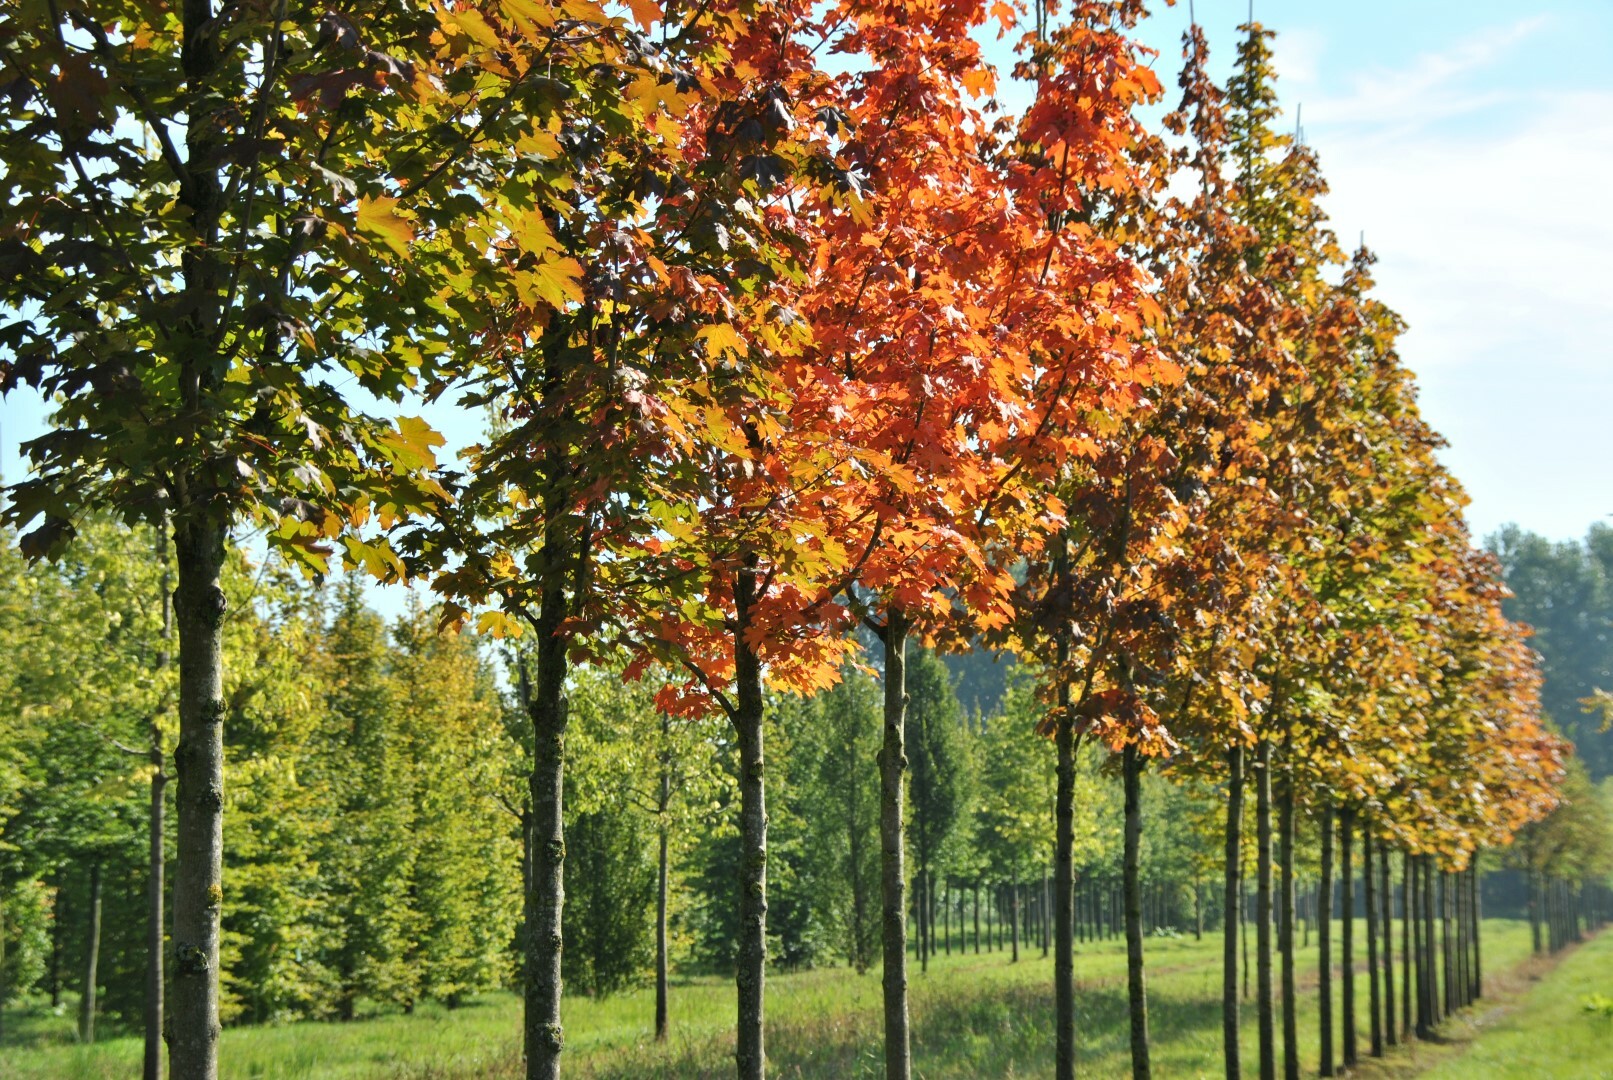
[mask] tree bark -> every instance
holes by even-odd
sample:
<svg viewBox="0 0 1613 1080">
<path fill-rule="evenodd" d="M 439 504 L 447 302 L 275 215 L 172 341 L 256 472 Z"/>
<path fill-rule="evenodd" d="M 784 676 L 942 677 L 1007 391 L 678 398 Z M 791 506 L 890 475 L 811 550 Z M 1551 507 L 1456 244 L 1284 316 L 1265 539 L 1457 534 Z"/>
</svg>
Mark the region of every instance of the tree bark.
<svg viewBox="0 0 1613 1080">
<path fill-rule="evenodd" d="M 1378 945 L 1377 892 L 1375 884 L 1372 835 L 1369 827 L 1363 822 L 1362 835 L 1362 858 L 1367 940 L 1368 990 L 1370 1018 L 1369 1031 L 1370 1055 L 1380 1058 L 1383 1054 L 1381 975 L 1378 960 Z"/>
<path fill-rule="evenodd" d="M 1358 1055 L 1355 1006 L 1354 934 L 1355 886 L 1353 857 L 1354 812 L 1347 808 L 1340 813 L 1340 875 L 1342 886 L 1342 921 L 1341 944 L 1343 1067 L 1352 1070 L 1358 1063 Z"/>
<path fill-rule="evenodd" d="M 1410 1039 L 1413 1028 L 1413 954 L 1412 858 L 1408 850 L 1402 854 L 1401 917 L 1401 1013 L 1400 1022 L 1402 1039 Z"/>
<path fill-rule="evenodd" d="M 1021 925 L 1021 907 L 1020 884 L 1017 879 L 1009 885 L 1010 895 L 1011 951 L 1011 962 L 1017 963 L 1019 956 Z"/>
<path fill-rule="evenodd" d="M 1378 845 L 1379 863 L 1381 922 L 1383 949 L 1382 969 L 1384 997 L 1384 1033 L 1387 1046 L 1392 1047 L 1398 1045 L 1392 940 L 1393 896 L 1388 845 L 1380 841 Z"/>
<path fill-rule="evenodd" d="M 1131 1059 L 1133 1080 L 1148 1080 L 1151 1074 L 1141 912 L 1141 894 L 1139 878 L 1141 829 L 1141 790 L 1142 756 L 1134 743 L 1129 743 L 1123 750 L 1124 808 L 1124 825 L 1123 884 L 1126 928 Z"/>
<path fill-rule="evenodd" d="M 906 936 L 905 832 L 903 823 L 905 771 L 905 728 L 908 699 L 905 683 L 906 620 L 902 613 L 892 607 L 886 614 L 882 632 L 884 651 L 884 729 L 879 761 L 881 781 L 882 987 L 883 991 L 885 1080 L 909 1080 L 911 1073 Z"/>
<path fill-rule="evenodd" d="M 664 1043 L 668 1038 L 669 1006 L 668 922 L 667 917 L 669 882 L 669 840 L 667 823 L 663 820 L 658 829 L 657 899 L 656 920 L 656 970 L 655 1041 Z M 669 798 L 670 778 L 664 769 L 662 775 L 662 800 Z"/>
<path fill-rule="evenodd" d="M 1073 956 L 1074 932 L 1074 895 L 1073 830 L 1076 752 L 1073 719 L 1068 715 L 1069 689 L 1061 679 L 1058 691 L 1058 704 L 1062 707 L 1055 729 L 1056 755 L 1055 852 L 1054 976 L 1055 980 L 1056 1080 L 1073 1080 L 1075 1073 L 1075 1006 Z"/>
<path fill-rule="evenodd" d="M 144 1011 L 143 1080 L 158 1080 L 161 1074 L 165 984 L 164 971 L 165 935 L 165 803 L 168 778 L 161 725 L 154 718 L 150 724 L 148 761 L 152 768 L 148 822 L 148 878 L 146 948 L 147 958 Z M 161 618 L 160 639 L 155 666 L 160 673 L 170 665 L 173 630 L 172 584 L 167 524 L 165 520 L 159 527 L 157 553 L 162 565 L 159 584 Z"/>
<path fill-rule="evenodd" d="M 737 963 L 737 1074 L 740 1080 L 762 1080 L 766 1072 L 764 999 L 766 963 L 767 879 L 767 826 L 764 773 L 764 706 L 761 663 L 747 639 L 756 587 L 756 570 L 749 565 L 735 574 L 735 706 L 733 717 L 740 754 L 740 801 L 741 871 L 739 907 L 740 923 Z"/>
<path fill-rule="evenodd" d="M 222 900 L 222 820 L 224 770 L 223 724 L 226 708 L 223 696 L 222 634 L 227 604 L 220 582 L 228 537 L 223 523 L 199 517 L 179 523 L 174 534 L 177 574 L 174 606 L 179 645 L 178 741 L 174 755 L 177 821 L 173 908 L 174 965 L 172 975 L 168 1037 L 170 1075 L 176 1080 L 217 1080 L 217 1045 L 220 1034 L 219 1003 L 219 931 Z M 185 20 L 189 37 L 193 0 L 187 0 Z"/>
<path fill-rule="evenodd" d="M 1336 1044 L 1333 1025 L 1333 982 L 1332 927 L 1335 886 L 1334 877 L 1334 812 L 1331 805 L 1323 805 L 1320 824 L 1320 877 L 1317 930 L 1319 957 L 1319 989 L 1320 1075 L 1328 1078 L 1336 1074 L 1335 1048 Z"/>
<path fill-rule="evenodd" d="M 98 965 L 102 922 L 102 889 L 101 866 L 98 861 L 91 864 L 90 873 L 88 914 L 78 1025 L 79 1041 L 84 1044 L 93 1044 L 95 1040 L 95 1023 L 97 1008 Z"/>
<path fill-rule="evenodd" d="M 1295 937 L 1296 903 L 1294 869 L 1296 830 L 1293 783 L 1291 772 L 1284 779 L 1279 806 L 1280 856 L 1280 903 L 1279 948 L 1281 963 L 1281 982 L 1283 1037 L 1283 1067 L 1285 1080 L 1299 1080 L 1300 1073 L 1297 1018 L 1298 997 L 1295 964 Z"/>
<path fill-rule="evenodd" d="M 536 681 L 528 707 L 533 729 L 532 764 L 529 778 L 531 890 L 525 906 L 530 918 L 526 939 L 526 978 L 524 990 L 524 1034 L 527 1080 L 558 1080 L 565 1038 L 561 1020 L 563 876 L 565 852 L 563 814 L 564 745 L 570 710 L 564 691 L 569 665 L 560 629 L 568 605 L 563 591 L 557 584 L 544 587 L 537 616 Z"/>
<path fill-rule="evenodd" d="M 1223 1027 L 1223 1049 L 1226 1080 L 1241 1080 L 1240 1025 L 1240 1006 L 1238 976 L 1238 950 L 1243 887 L 1241 873 L 1241 830 L 1243 811 L 1244 771 L 1244 747 L 1236 743 L 1227 750 L 1228 774 L 1227 812 L 1224 849 L 1222 1023 Z"/>
<path fill-rule="evenodd" d="M 1481 939 L 1482 921 L 1482 884 L 1478 868 L 1478 856 L 1476 852 L 1473 858 L 1472 900 L 1473 914 L 1473 993 L 1476 1000 L 1482 998 L 1483 989 Z"/>
<path fill-rule="evenodd" d="M 1272 922 L 1273 913 L 1272 798 L 1270 742 L 1262 738 L 1257 745 L 1257 873 L 1256 920 L 1257 946 L 1257 1008 L 1260 1072 L 1260 1080 L 1275 1080 L 1276 1074 L 1274 1007 Z"/>
<path fill-rule="evenodd" d="M 1422 878 L 1423 874 L 1422 857 L 1408 855 L 1406 865 L 1407 881 L 1404 893 L 1404 916 L 1411 925 L 1416 981 L 1415 1029 L 1418 1039 L 1426 1039 L 1431 1031 L 1428 982 L 1424 941 Z"/>
</svg>

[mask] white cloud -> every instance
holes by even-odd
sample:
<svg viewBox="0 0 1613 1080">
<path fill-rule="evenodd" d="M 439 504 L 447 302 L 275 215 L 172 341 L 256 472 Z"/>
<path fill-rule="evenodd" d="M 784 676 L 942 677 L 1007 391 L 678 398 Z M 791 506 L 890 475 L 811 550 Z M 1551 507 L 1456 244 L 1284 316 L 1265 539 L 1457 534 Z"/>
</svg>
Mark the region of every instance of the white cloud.
<svg viewBox="0 0 1613 1080">
<path fill-rule="evenodd" d="M 1613 90 L 1557 94 L 1498 87 L 1497 70 L 1515 87 L 1517 71 L 1505 67 L 1508 50 L 1544 25 L 1535 18 L 1467 38 L 1448 50 L 1420 57 L 1404 69 L 1359 76 L 1346 95 L 1305 101 L 1305 125 L 1332 187 L 1326 206 L 1342 239 L 1353 243 L 1359 229 L 1379 255 L 1379 292 L 1412 326 L 1402 343 L 1406 363 L 1423 376 L 1425 412 L 1453 442 L 1446 459 L 1475 496 L 1471 515 L 1478 532 L 1512 519 L 1555 536 L 1574 535 L 1613 508 L 1613 427 L 1606 418 L 1613 405 L 1613 214 L 1609 214 L 1609 178 L 1613 176 Z"/>
</svg>

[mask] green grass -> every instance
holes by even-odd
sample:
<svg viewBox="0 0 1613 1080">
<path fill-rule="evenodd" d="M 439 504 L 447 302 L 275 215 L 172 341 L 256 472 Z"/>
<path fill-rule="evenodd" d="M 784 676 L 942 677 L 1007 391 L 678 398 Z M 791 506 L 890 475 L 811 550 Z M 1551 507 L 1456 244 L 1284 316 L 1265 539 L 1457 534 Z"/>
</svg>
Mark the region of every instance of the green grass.
<svg viewBox="0 0 1613 1080">
<path fill-rule="evenodd" d="M 1604 933 L 1571 953 L 1554 969 L 1524 973 L 1518 992 L 1503 1004 L 1479 1007 L 1450 1025 L 1448 1046 L 1427 1048 L 1423 1069 L 1414 1074 L 1429 1080 L 1598 1080 L 1613 1080 L 1613 1019 L 1587 1011 L 1584 1003 L 1594 995 L 1613 996 L 1613 934 Z"/>
<path fill-rule="evenodd" d="M 227 1078 L 378 1080 L 382 1077 L 458 1080 L 517 1076 L 520 1008 L 513 995 L 490 995 L 459 1009 L 423 1008 L 411 1016 L 383 1015 L 347 1024 L 319 1023 L 228 1030 L 221 1049 L 221 1072 Z M 1052 1074 L 1051 962 L 1030 949 L 1016 965 L 1003 953 L 938 957 L 927 974 L 912 973 L 915 1071 L 928 1080 L 981 1077 L 1039 1077 Z M 675 983 L 671 999 L 673 1039 L 660 1047 L 650 1039 L 654 996 L 647 988 L 604 1000 L 567 999 L 568 1076 L 601 1078 L 726 1077 L 732 1074 L 733 987 L 727 979 L 701 978 Z M 880 987 L 877 970 L 860 977 L 840 967 L 769 977 L 767 1004 L 770 1073 L 779 1078 L 877 1077 L 882 1073 Z M 1151 937 L 1147 952 L 1153 1061 L 1160 1077 L 1220 1076 L 1220 939 L 1212 935 L 1197 943 L 1190 937 Z M 119 1037 L 90 1048 L 70 1045 L 72 1014 L 52 1017 L 37 1011 L 8 1014 L 8 1048 L 0 1053 L 0 1075 L 21 1080 L 68 1077 L 117 1078 L 138 1074 L 139 1038 Z M 1114 1077 L 1129 1073 L 1124 951 L 1119 942 L 1082 945 L 1077 952 L 1080 1070 L 1087 1077 Z M 1613 953 L 1612 935 L 1570 959 L 1586 985 L 1570 999 L 1541 1002 L 1554 1026 L 1575 1024 L 1575 1051 L 1596 1049 L 1591 1040 L 1610 1025 L 1577 1013 L 1581 996 L 1613 986 L 1594 984 L 1597 965 Z M 1514 969 L 1528 957 L 1527 925 L 1488 920 L 1484 936 L 1487 971 Z M 1300 961 L 1300 1019 L 1304 1071 L 1314 1076 L 1316 1064 L 1315 937 Z M 1466 1076 L 1606 1076 L 1604 1072 L 1523 1071 L 1504 1074 L 1466 1070 Z M 1246 1007 L 1243 1044 L 1250 1072 L 1255 1061 L 1253 1009 Z M 1357 977 L 1358 1003 L 1364 1019 L 1367 980 Z M 1358 924 L 1359 959 L 1364 960 L 1364 927 Z M 1367 1050 L 1365 1022 L 1361 1023 L 1361 1053 Z"/>
</svg>

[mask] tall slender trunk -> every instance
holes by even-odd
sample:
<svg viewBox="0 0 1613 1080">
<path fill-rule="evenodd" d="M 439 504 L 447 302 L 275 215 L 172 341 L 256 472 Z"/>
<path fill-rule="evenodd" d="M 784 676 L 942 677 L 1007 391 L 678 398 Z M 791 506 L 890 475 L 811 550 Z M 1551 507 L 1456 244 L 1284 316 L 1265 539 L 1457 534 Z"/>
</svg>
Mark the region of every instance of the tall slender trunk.
<svg viewBox="0 0 1613 1080">
<path fill-rule="evenodd" d="M 1378 843 L 1382 942 L 1383 953 L 1382 966 L 1384 1001 L 1384 1033 L 1387 1046 L 1392 1047 L 1398 1045 L 1392 940 L 1393 897 L 1388 845 L 1381 841 Z"/>
<path fill-rule="evenodd" d="M 102 888 L 101 865 L 97 860 L 90 867 L 89 901 L 78 1026 L 80 1043 L 93 1044 L 95 1040 L 95 1021 L 97 1010 L 98 965 L 102 922 Z"/>
<path fill-rule="evenodd" d="M 158 1080 L 161 1073 L 164 1008 L 165 882 L 165 805 L 168 777 L 161 726 L 154 717 L 150 724 L 148 761 L 152 768 L 148 821 L 148 860 L 146 950 L 146 983 L 144 1009 L 143 1080 Z M 155 666 L 160 673 L 170 665 L 173 632 L 172 581 L 167 524 L 165 520 L 159 525 L 157 555 L 162 565 L 159 584 L 161 618 L 160 639 Z"/>
<path fill-rule="evenodd" d="M 1441 1007 L 1441 995 L 1439 991 L 1439 972 L 1436 953 L 1437 941 L 1435 927 L 1435 888 L 1434 883 L 1436 872 L 1433 856 L 1424 856 L 1425 865 L 1421 876 L 1425 898 L 1424 944 L 1427 955 L 1426 967 L 1428 972 L 1431 1025 L 1436 1026 L 1445 1018 Z"/>
<path fill-rule="evenodd" d="M 1355 1003 L 1354 938 L 1355 884 L 1353 858 L 1353 839 L 1355 828 L 1355 813 L 1347 807 L 1340 813 L 1340 874 L 1342 885 L 1342 925 L 1341 940 L 1343 1064 L 1346 1069 L 1354 1068 L 1358 1062 Z"/>
<path fill-rule="evenodd" d="M 1541 922 L 1542 892 L 1539 871 L 1531 867 L 1527 875 L 1529 892 L 1528 911 L 1531 929 L 1532 949 L 1535 954 L 1540 954 L 1543 950 Z"/>
<path fill-rule="evenodd" d="M 1052 932 L 1050 881 L 1048 867 L 1043 865 L 1042 884 L 1038 908 L 1038 920 L 1041 942 L 1042 957 L 1046 958 L 1050 951 Z"/>
<path fill-rule="evenodd" d="M 670 739 L 670 719 L 664 712 L 659 719 L 662 743 L 659 757 L 657 839 L 656 975 L 655 1038 L 657 1042 L 665 1042 L 668 1036 L 669 1008 L 668 922 L 667 917 L 669 886 L 669 810 L 672 799 L 672 785 Z"/>
<path fill-rule="evenodd" d="M 1455 947 L 1452 930 L 1452 901 L 1451 874 L 1448 869 L 1441 869 L 1437 877 L 1438 893 L 1437 897 L 1440 940 L 1440 959 L 1443 972 L 1442 989 L 1443 1014 L 1449 1016 L 1458 1006 L 1456 994 Z"/>
<path fill-rule="evenodd" d="M 1061 679 L 1057 694 L 1062 708 L 1056 725 L 1055 871 L 1054 966 L 1055 992 L 1055 1063 L 1057 1080 L 1073 1080 L 1075 1073 L 1075 1006 L 1073 956 L 1074 888 L 1073 833 L 1076 750 L 1072 718 L 1068 714 L 1068 688 Z"/>
<path fill-rule="evenodd" d="M 972 893 L 973 951 L 975 955 L 979 955 L 981 950 L 980 918 L 981 904 L 981 885 L 978 879 L 973 884 Z"/>
<path fill-rule="evenodd" d="M 1369 1028 L 1370 1054 L 1374 1057 L 1381 1057 L 1383 1053 L 1381 974 L 1378 962 L 1378 911 L 1373 858 L 1373 837 L 1369 826 L 1363 821 L 1362 836 L 1362 860 L 1367 941 L 1368 989 L 1370 1020 Z"/>
<path fill-rule="evenodd" d="M 1408 855 L 1406 866 L 1407 881 L 1404 893 L 1404 916 L 1412 926 L 1413 948 L 1416 979 L 1415 1029 L 1419 1039 L 1426 1039 L 1431 1031 L 1431 1019 L 1429 1013 L 1429 999 L 1422 903 L 1423 860 L 1421 856 Z"/>
<path fill-rule="evenodd" d="M 1020 892 L 1020 884 L 1016 878 L 1009 887 L 1010 894 L 1011 952 L 1011 962 L 1017 963 L 1019 958 L 1021 905 Z"/>
<path fill-rule="evenodd" d="M 1126 928 L 1131 1057 L 1133 1080 L 1147 1080 L 1151 1075 L 1148 1036 L 1148 1023 L 1141 916 L 1141 901 L 1139 875 L 1141 828 L 1141 790 L 1142 756 L 1134 743 L 1129 743 L 1123 750 L 1124 824 L 1123 883 Z"/>
<path fill-rule="evenodd" d="M 735 707 L 733 717 L 740 754 L 740 814 L 741 858 L 739 910 L 740 926 L 737 953 L 737 1073 L 740 1080 L 761 1080 L 765 1075 L 764 1010 L 767 904 L 767 824 L 764 775 L 764 706 L 761 662 L 748 643 L 752 606 L 756 600 L 756 569 L 748 565 L 735 574 Z"/>
<path fill-rule="evenodd" d="M 864 858 L 863 837 L 863 823 L 859 812 L 861 805 L 859 786 L 853 779 L 858 762 L 853 747 L 848 747 L 847 775 L 844 781 L 847 799 L 847 825 L 848 855 L 852 901 L 851 963 L 858 975 L 865 973 L 869 965 L 867 924 L 868 912 L 868 901 L 866 885 L 862 871 Z"/>
<path fill-rule="evenodd" d="M 1257 944 L 1257 1008 L 1260 1073 L 1261 1080 L 1276 1080 L 1274 1010 L 1272 918 L 1273 914 L 1272 801 L 1270 742 L 1262 738 L 1257 745 L 1257 875 L 1256 920 Z"/>
<path fill-rule="evenodd" d="M 1478 864 L 1478 854 L 1474 853 L 1471 879 L 1473 923 L 1472 960 L 1473 996 L 1476 1000 L 1482 998 L 1483 990 L 1481 941 L 1482 919 L 1482 890 Z"/>
<path fill-rule="evenodd" d="M 1295 937 L 1296 903 L 1294 870 L 1296 831 L 1293 783 L 1291 768 L 1282 785 L 1279 808 L 1280 854 L 1280 903 L 1279 948 L 1281 963 L 1281 981 L 1283 1040 L 1283 1067 L 1285 1080 L 1299 1080 L 1300 1073 L 1297 1018 L 1297 984 L 1295 968 Z"/>
<path fill-rule="evenodd" d="M 1224 852 L 1223 931 L 1223 974 L 1222 997 L 1223 1049 L 1226 1080 L 1241 1080 L 1240 1027 L 1240 1007 L 1238 977 L 1238 953 L 1242 891 L 1241 863 L 1244 778 L 1244 746 L 1236 744 L 1227 750 L 1228 784 Z"/>
<path fill-rule="evenodd" d="M 1402 854 L 1401 919 L 1401 965 L 1402 969 L 1400 1026 L 1402 1039 L 1410 1039 L 1413 1028 L 1413 906 L 1412 902 L 1413 860 L 1408 850 Z"/>
<path fill-rule="evenodd" d="M 887 611 L 882 631 L 884 650 L 884 729 L 879 761 L 881 787 L 882 987 L 883 992 L 885 1080 L 907 1080 L 911 1075 L 906 934 L 904 788 L 907 759 L 905 753 L 905 728 L 908 699 L 905 682 L 905 655 L 907 631 L 905 616 L 893 607 Z"/>
<path fill-rule="evenodd" d="M 174 755 L 177 821 L 172 927 L 174 950 L 168 1037 L 170 1075 L 177 1080 L 216 1080 L 219 1035 L 219 933 L 222 896 L 223 723 L 226 710 L 223 694 L 222 634 L 227 604 L 220 582 L 227 537 L 223 523 L 198 518 L 183 521 L 174 531 L 177 574 L 174 609 L 179 647 L 178 741 Z M 189 37 L 193 0 L 187 0 L 185 20 Z"/>
<path fill-rule="evenodd" d="M 1331 805 L 1323 805 L 1320 823 L 1320 879 L 1318 906 L 1319 991 L 1320 1073 L 1324 1078 L 1336 1075 L 1335 1049 L 1336 1045 L 1333 1023 L 1333 981 L 1332 928 L 1335 886 L 1334 877 L 1334 811 Z"/>
<path fill-rule="evenodd" d="M 568 608 L 563 589 L 551 584 L 543 589 L 536 621 L 536 680 L 528 706 L 533 732 L 531 773 L 529 779 L 530 837 L 530 892 L 525 906 L 529 917 L 526 939 L 524 1003 L 524 1035 L 527 1080 L 556 1080 L 560 1074 L 565 1035 L 561 1021 L 562 914 L 564 901 L 563 875 L 565 851 L 563 817 L 564 744 L 570 709 L 564 692 L 568 669 L 565 641 L 559 630 Z"/>
</svg>

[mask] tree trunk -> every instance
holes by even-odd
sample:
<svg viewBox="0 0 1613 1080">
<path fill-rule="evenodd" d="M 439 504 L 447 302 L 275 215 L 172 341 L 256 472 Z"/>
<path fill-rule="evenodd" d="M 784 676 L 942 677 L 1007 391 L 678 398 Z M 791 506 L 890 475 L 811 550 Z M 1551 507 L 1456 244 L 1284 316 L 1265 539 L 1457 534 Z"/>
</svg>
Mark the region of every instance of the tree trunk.
<svg viewBox="0 0 1613 1080">
<path fill-rule="evenodd" d="M 95 1040 L 95 1022 L 97 1007 L 98 966 L 102 920 L 102 893 L 101 866 L 98 861 L 91 864 L 88 915 L 78 1026 L 80 1043 L 93 1044 Z"/>
<path fill-rule="evenodd" d="M 668 1036 L 668 1003 L 669 984 L 667 908 L 669 887 L 668 828 L 664 819 L 665 807 L 663 802 L 663 819 L 658 828 L 657 898 L 656 919 L 656 988 L 655 1011 L 655 1041 L 664 1043 Z M 669 776 L 663 769 L 662 778 L 662 800 L 669 798 Z"/>
<path fill-rule="evenodd" d="M 1442 984 L 1442 1014 L 1447 1017 L 1457 1009 L 1454 952 L 1455 944 L 1452 933 L 1452 890 L 1450 886 L 1450 871 L 1442 868 L 1437 877 L 1437 906 L 1439 925 L 1440 961 L 1443 974 Z"/>
<path fill-rule="evenodd" d="M 1295 968 L 1295 937 L 1296 903 L 1294 868 L 1296 832 L 1293 786 L 1291 773 L 1285 777 L 1279 803 L 1280 858 L 1279 933 L 1283 1034 L 1283 1068 L 1285 1080 L 1300 1080 L 1297 1017 L 1297 982 Z"/>
<path fill-rule="evenodd" d="M 1401 965 L 1402 969 L 1401 994 L 1401 1033 L 1403 1038 L 1409 1039 L 1413 1029 L 1413 904 L 1412 899 L 1413 861 L 1408 849 L 1402 857 L 1401 916 Z"/>
<path fill-rule="evenodd" d="M 1011 962 L 1017 963 L 1019 956 L 1021 922 L 1021 908 L 1020 885 L 1016 878 L 1009 887 L 1010 891 L 1011 956 Z"/>
<path fill-rule="evenodd" d="M 168 779 L 161 727 L 154 718 L 150 724 L 148 761 L 152 767 L 148 824 L 148 884 L 146 942 L 147 962 L 144 1010 L 143 1080 L 158 1080 L 161 1074 L 164 1007 L 165 891 L 165 799 Z M 161 614 L 160 642 L 154 666 L 160 673 L 170 665 L 173 630 L 172 582 L 167 523 L 165 519 L 158 528 L 157 556 L 163 566 L 159 580 L 159 602 Z"/>
<path fill-rule="evenodd" d="M 1532 867 L 1528 873 L 1529 902 L 1528 906 L 1533 952 L 1538 955 L 1543 951 L 1541 923 L 1541 899 L 1540 872 Z"/>
<path fill-rule="evenodd" d="M 1407 880 L 1404 892 L 1404 916 L 1411 925 L 1416 979 L 1415 1029 L 1418 1039 L 1426 1039 L 1431 1031 L 1428 983 L 1422 912 L 1422 857 L 1408 855 L 1406 865 Z"/>
<path fill-rule="evenodd" d="M 1243 811 L 1244 771 L 1244 747 L 1236 743 L 1227 751 L 1228 785 L 1224 850 L 1222 1019 L 1223 1027 L 1223 1048 L 1226 1080 L 1241 1080 L 1240 1029 L 1240 1005 L 1238 985 L 1238 948 L 1240 935 L 1242 898 L 1241 857 L 1241 830 Z"/>
<path fill-rule="evenodd" d="M 906 618 L 894 608 L 887 611 L 882 633 L 884 649 L 884 729 L 879 761 L 881 780 L 881 852 L 884 1043 L 886 1080 L 907 1080 L 911 1076 L 906 931 L 904 789 L 907 760 L 905 754 L 905 728 L 908 699 L 905 683 L 905 653 L 907 634 Z"/>
<path fill-rule="evenodd" d="M 1340 813 L 1340 875 L 1342 886 L 1342 917 L 1341 944 L 1343 1067 L 1353 1070 L 1358 1061 L 1355 1003 L 1354 938 L 1355 885 L 1353 856 L 1353 842 L 1355 827 L 1355 816 L 1353 811 L 1347 808 Z"/>
<path fill-rule="evenodd" d="M 1482 918 L 1482 890 L 1478 867 L 1478 856 L 1476 852 L 1473 858 L 1472 893 L 1473 927 L 1473 995 L 1476 1000 L 1481 999 L 1483 991 L 1481 942 Z"/>
<path fill-rule="evenodd" d="M 767 850 L 767 824 L 764 776 L 764 705 L 761 662 L 747 641 L 756 584 L 756 570 L 749 566 L 735 574 L 735 683 L 736 701 L 733 717 L 739 748 L 741 871 L 739 907 L 740 921 L 737 962 L 737 1072 L 740 1080 L 761 1080 L 765 1076 L 764 1011 L 767 903 L 766 888 Z"/>
<path fill-rule="evenodd" d="M 980 917 L 981 905 L 981 883 L 977 880 L 973 883 L 972 894 L 973 949 L 974 955 L 979 955 L 981 951 Z"/>
<path fill-rule="evenodd" d="M 565 641 L 559 630 L 568 605 L 562 589 L 553 585 L 544 588 L 537 617 L 536 652 L 536 681 L 528 707 L 533 730 L 532 763 L 529 779 L 531 890 L 525 907 L 530 917 L 526 938 L 526 981 L 524 989 L 524 1035 L 527 1080 L 556 1080 L 560 1075 L 565 1033 L 561 1022 L 563 877 L 565 852 L 563 814 L 564 741 L 569 719 L 569 704 L 564 694 L 568 668 Z"/>
<path fill-rule="evenodd" d="M 1060 713 L 1055 729 L 1056 754 L 1055 845 L 1055 912 L 1054 947 L 1056 1080 L 1073 1080 L 1075 1073 L 1075 1003 L 1073 961 L 1074 875 L 1073 850 L 1073 807 L 1076 757 L 1073 721 L 1068 714 L 1068 689 L 1061 680 L 1058 692 L 1059 704 L 1065 707 Z"/>
<path fill-rule="evenodd" d="M 1143 768 L 1142 756 L 1134 743 L 1129 743 L 1123 750 L 1124 820 L 1123 885 L 1126 930 L 1131 1059 L 1133 1080 L 1147 1080 L 1151 1075 L 1141 913 L 1141 893 L 1139 879 L 1141 828 L 1141 776 Z"/>
<path fill-rule="evenodd" d="M 1320 1075 L 1326 1078 L 1336 1075 L 1335 1049 L 1336 1045 L 1333 1024 L 1333 981 L 1332 928 L 1335 886 L 1334 879 L 1334 812 L 1331 805 L 1323 805 L 1320 824 L 1320 878 L 1317 928 L 1319 960 Z"/>
<path fill-rule="evenodd" d="M 1274 1006 L 1272 921 L 1273 916 L 1272 793 L 1270 743 L 1263 738 L 1257 745 L 1257 885 L 1256 908 L 1257 958 L 1257 1007 L 1260 1073 L 1261 1080 L 1276 1080 Z"/>
<path fill-rule="evenodd" d="M 1378 845 L 1379 863 L 1381 922 L 1383 949 L 1382 969 L 1384 998 L 1384 1033 L 1387 1046 L 1392 1047 L 1398 1045 L 1392 940 L 1393 896 L 1388 846 L 1381 841 Z"/>
<path fill-rule="evenodd" d="M 1362 830 L 1362 859 L 1367 941 L 1368 989 L 1370 1018 L 1369 1031 L 1370 1053 L 1372 1057 L 1381 1057 L 1383 1053 L 1381 974 L 1378 962 L 1378 945 L 1377 892 L 1375 883 L 1372 833 L 1364 822 Z"/>
<path fill-rule="evenodd" d="M 222 901 L 222 821 L 224 769 L 223 724 L 226 708 L 223 696 L 222 635 L 227 602 L 220 581 L 227 540 L 224 524 L 200 518 L 183 522 L 174 532 L 178 584 L 173 600 L 179 644 L 178 742 L 174 755 L 177 821 L 173 908 L 174 967 L 172 975 L 168 1037 L 170 1075 L 177 1080 L 217 1080 L 217 1045 L 220 1034 L 219 1003 L 219 924 Z M 187 4 L 185 20 L 189 37 L 191 13 Z"/>
</svg>

